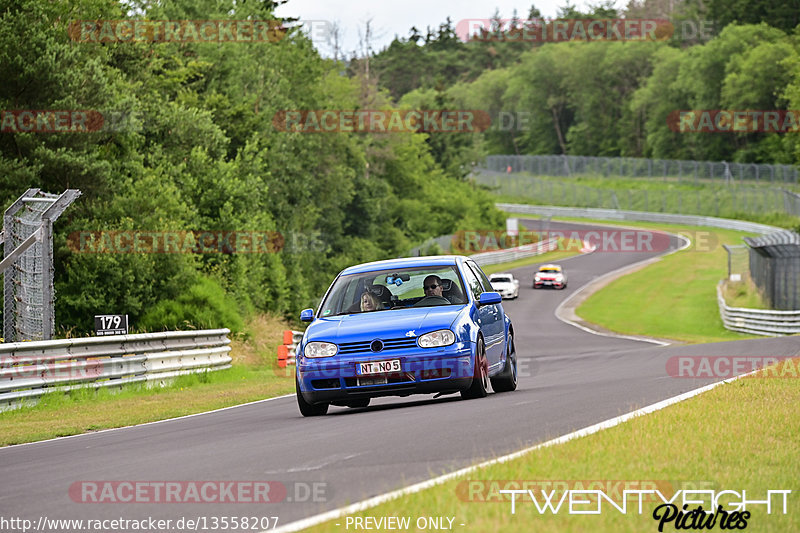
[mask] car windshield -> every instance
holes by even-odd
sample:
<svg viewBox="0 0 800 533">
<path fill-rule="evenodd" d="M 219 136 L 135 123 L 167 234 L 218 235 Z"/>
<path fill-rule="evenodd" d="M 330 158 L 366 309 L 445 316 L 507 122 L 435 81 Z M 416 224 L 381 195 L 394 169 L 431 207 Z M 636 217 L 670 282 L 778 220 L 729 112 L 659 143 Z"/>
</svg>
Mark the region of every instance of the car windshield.
<svg viewBox="0 0 800 533">
<path fill-rule="evenodd" d="M 490 278 L 491 283 L 500 282 L 504 282 L 509 283 L 512 281 L 510 277 L 506 276 L 494 276 Z"/>
<path fill-rule="evenodd" d="M 467 301 L 462 283 L 455 266 L 434 266 L 384 270 L 365 273 L 344 275 L 339 277 L 329 291 L 320 308 L 319 317 L 328 317 L 340 315 L 414 307 L 422 307 L 446 305 L 464 305 Z M 424 284 L 429 286 L 429 295 L 425 294 Z"/>
<path fill-rule="evenodd" d="M 556 268 L 543 268 L 538 272 L 545 273 L 559 273 L 560 271 L 560 269 Z"/>
</svg>

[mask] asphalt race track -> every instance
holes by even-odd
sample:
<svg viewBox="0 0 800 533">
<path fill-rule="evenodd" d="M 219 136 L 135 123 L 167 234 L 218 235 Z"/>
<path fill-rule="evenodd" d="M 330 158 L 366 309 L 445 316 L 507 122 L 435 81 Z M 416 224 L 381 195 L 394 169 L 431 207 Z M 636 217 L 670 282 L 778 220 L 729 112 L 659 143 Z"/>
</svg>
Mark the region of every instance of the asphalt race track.
<svg viewBox="0 0 800 533">
<path fill-rule="evenodd" d="M 699 387 L 716 380 L 670 377 L 666 360 L 677 355 L 797 355 L 798 338 L 763 339 L 704 345 L 663 347 L 645 342 L 594 335 L 559 321 L 553 313 L 561 301 L 595 277 L 654 255 L 647 252 L 595 252 L 561 261 L 570 278 L 567 290 L 532 290 L 531 282 L 536 265 L 512 271 L 521 282 L 520 299 L 503 303 L 515 326 L 520 379 L 517 391 L 466 401 L 457 396 L 376 399 L 367 409 L 331 408 L 326 417 L 302 418 L 293 396 L 176 420 L 0 449 L 0 516 L 26 518 L 36 523 L 42 516 L 52 519 L 156 519 L 205 518 L 209 527 L 213 517 L 279 516 L 279 526 L 536 444 Z M 82 481 L 113 481 L 280 481 L 289 491 L 284 501 L 271 503 L 83 503 L 68 491 Z M 587 227 L 553 223 L 551 228 L 564 230 Z"/>
</svg>

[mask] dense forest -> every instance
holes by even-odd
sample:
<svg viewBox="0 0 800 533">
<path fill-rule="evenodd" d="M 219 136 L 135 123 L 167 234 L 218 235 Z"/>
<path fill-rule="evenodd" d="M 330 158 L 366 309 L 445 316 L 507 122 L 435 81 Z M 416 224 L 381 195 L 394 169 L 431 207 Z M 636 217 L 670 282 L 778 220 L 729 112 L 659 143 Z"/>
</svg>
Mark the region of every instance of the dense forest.
<svg viewBox="0 0 800 533">
<path fill-rule="evenodd" d="M 625 10 L 615 10 L 613 2 L 601 3 L 585 13 L 568 4 L 558 12 L 559 19 L 641 19 L 670 21 L 669 31 L 653 40 L 574 40 L 563 42 L 524 36 L 521 30 L 542 17 L 534 6 L 524 15 L 495 13 L 485 25 L 489 27 L 464 42 L 460 22 L 449 20 L 423 33 L 414 27 L 406 38 L 399 37 L 370 60 L 382 86 L 402 105 L 416 106 L 438 102 L 455 108 L 486 109 L 494 121 L 492 127 L 476 139 L 479 153 L 502 154 L 555 154 L 640 157 L 791 164 L 800 162 L 800 145 L 795 128 L 788 133 L 757 132 L 717 133 L 675 131 L 668 120 L 673 112 L 697 110 L 797 110 L 800 106 L 800 2 L 713 0 L 709 2 L 648 0 L 631 0 Z M 461 161 L 476 157 L 464 146 Z"/>
<path fill-rule="evenodd" d="M 75 20 L 274 20 L 280 1 L 176 0 L 157 2 L 1 0 L 0 11 L 0 110 L 18 114 L 20 110 L 95 110 L 120 119 L 111 127 L 75 132 L 12 131 L 5 119 L 0 137 L 0 195 L 6 207 L 30 186 L 54 193 L 77 187 L 83 194 L 57 223 L 55 236 L 56 316 L 60 335 L 89 333 L 95 313 L 127 313 L 138 330 L 226 325 L 239 330 L 246 315 L 258 311 L 295 316 L 299 309 L 313 305 L 339 270 L 353 263 L 403 255 L 426 239 L 466 228 L 499 228 L 504 224 L 490 194 L 468 180 L 469 170 L 490 153 L 613 155 L 795 163 L 800 156 L 797 137 L 773 133 L 689 134 L 669 130 L 665 118 L 676 109 L 791 109 L 800 107 L 800 73 L 797 8 L 781 10 L 764 1 L 713 0 L 702 6 L 693 1 L 633 1 L 620 13 L 607 2 L 584 14 L 568 4 L 558 15 L 565 18 L 617 17 L 668 18 L 676 22 L 714 18 L 714 35 L 678 36 L 651 42 L 522 42 L 510 38 L 515 24 L 497 29 L 489 38 L 462 40 L 449 20 L 423 34 L 416 29 L 369 56 L 324 57 L 290 20 L 276 20 L 280 38 L 258 42 L 86 42 L 74 37 Z M 275 128 L 273 117 L 288 110 L 395 109 L 481 109 L 493 116 L 525 112 L 526 127 L 502 128 L 496 123 L 483 133 L 307 133 Z M 267 253 L 94 253 L 71 246 L 68 237 L 79 232 L 132 232 L 243 231 L 281 235 L 281 246 Z M 528 18 L 540 16 L 532 6 Z"/>
</svg>

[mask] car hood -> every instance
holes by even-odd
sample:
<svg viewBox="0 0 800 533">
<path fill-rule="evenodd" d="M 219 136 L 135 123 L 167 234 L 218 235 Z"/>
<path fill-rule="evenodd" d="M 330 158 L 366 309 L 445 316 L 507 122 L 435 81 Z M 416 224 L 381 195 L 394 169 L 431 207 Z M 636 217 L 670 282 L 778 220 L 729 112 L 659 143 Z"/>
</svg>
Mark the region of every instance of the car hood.
<svg viewBox="0 0 800 533">
<path fill-rule="evenodd" d="M 305 341 L 347 342 L 379 338 L 388 339 L 392 338 L 415 337 L 434 330 L 450 328 L 467 305 L 440 306 L 388 310 L 318 318 L 306 330 Z"/>
<path fill-rule="evenodd" d="M 492 284 L 492 288 L 499 290 L 511 289 L 515 287 L 515 285 L 511 282 L 493 282 Z"/>
</svg>

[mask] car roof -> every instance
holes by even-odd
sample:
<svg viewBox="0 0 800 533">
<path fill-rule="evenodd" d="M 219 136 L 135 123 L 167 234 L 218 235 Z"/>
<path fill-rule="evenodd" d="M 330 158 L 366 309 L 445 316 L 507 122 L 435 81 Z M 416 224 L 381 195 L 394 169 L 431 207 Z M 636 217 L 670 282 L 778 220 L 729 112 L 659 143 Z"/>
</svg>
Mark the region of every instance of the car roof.
<svg viewBox="0 0 800 533">
<path fill-rule="evenodd" d="M 351 266 L 343 270 L 340 275 L 356 274 L 374 271 L 385 270 L 395 268 L 401 268 L 433 266 L 445 266 L 456 265 L 461 261 L 468 259 L 467 257 L 454 255 L 443 255 L 439 256 L 427 256 L 400 258 L 378 261 Z"/>
<path fill-rule="evenodd" d="M 494 273 L 490 275 L 489 274 L 489 278 L 498 277 L 502 276 L 503 277 L 512 277 L 514 276 L 510 273 Z"/>
<path fill-rule="evenodd" d="M 551 269 L 556 270 L 562 270 L 561 266 L 556 264 L 547 264 L 539 266 L 539 270 Z"/>
</svg>

